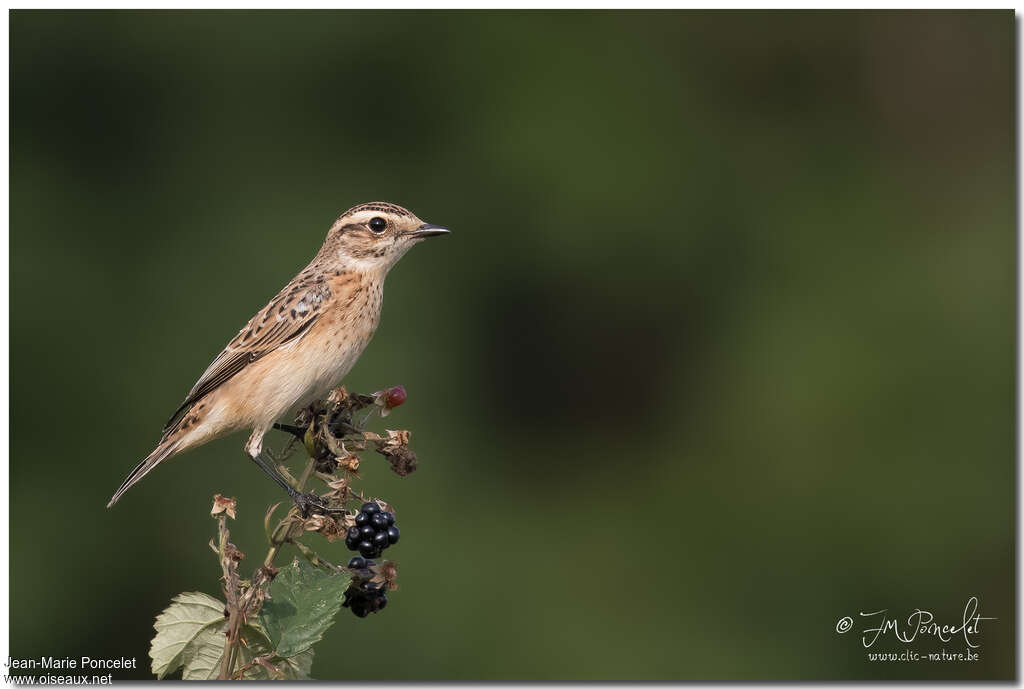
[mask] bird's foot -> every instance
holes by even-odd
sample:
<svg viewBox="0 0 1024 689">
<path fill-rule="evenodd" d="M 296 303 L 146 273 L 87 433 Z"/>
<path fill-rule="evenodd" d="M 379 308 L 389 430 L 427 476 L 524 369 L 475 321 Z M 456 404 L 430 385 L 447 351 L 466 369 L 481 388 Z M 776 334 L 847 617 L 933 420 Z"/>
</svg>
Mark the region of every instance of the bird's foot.
<svg viewBox="0 0 1024 689">
<path fill-rule="evenodd" d="M 298 509 L 301 517 L 307 518 L 315 512 L 321 512 L 326 506 L 322 498 L 312 493 L 302 493 L 291 488 L 288 492 Z"/>
<path fill-rule="evenodd" d="M 293 489 L 289 489 L 289 495 L 295 503 L 301 516 L 305 519 L 314 514 L 322 514 L 329 515 L 343 513 L 343 509 L 335 508 L 328 505 L 324 498 L 313 493 L 302 493 Z"/>
</svg>

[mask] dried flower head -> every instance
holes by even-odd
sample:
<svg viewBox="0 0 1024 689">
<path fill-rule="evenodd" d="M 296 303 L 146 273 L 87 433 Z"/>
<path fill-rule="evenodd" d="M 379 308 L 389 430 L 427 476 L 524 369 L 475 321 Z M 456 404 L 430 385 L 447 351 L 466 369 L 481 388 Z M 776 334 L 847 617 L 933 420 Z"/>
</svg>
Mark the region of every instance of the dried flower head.
<svg viewBox="0 0 1024 689">
<path fill-rule="evenodd" d="M 305 531 L 314 531 L 318 532 L 330 542 L 343 538 L 347 527 L 343 527 L 334 519 L 328 516 L 316 514 L 305 520 L 303 527 Z"/>
<path fill-rule="evenodd" d="M 336 458 L 338 465 L 344 470 L 353 474 L 357 474 L 359 469 L 360 461 L 358 455 L 351 454 L 351 455 Z"/>
<path fill-rule="evenodd" d="M 237 503 L 235 499 L 222 497 L 222 494 L 216 494 L 213 499 L 213 503 L 211 511 L 211 516 L 215 516 L 223 512 L 232 519 L 236 519 L 236 509 Z"/>
<path fill-rule="evenodd" d="M 368 568 L 373 574 L 369 581 L 378 586 L 385 586 L 389 590 L 397 590 L 397 565 L 393 562 L 389 561 L 385 561 L 379 564 Z"/>
<path fill-rule="evenodd" d="M 343 503 L 350 497 L 349 479 L 346 477 L 342 477 L 332 480 L 326 482 L 330 490 L 325 497 L 336 499 Z"/>
</svg>

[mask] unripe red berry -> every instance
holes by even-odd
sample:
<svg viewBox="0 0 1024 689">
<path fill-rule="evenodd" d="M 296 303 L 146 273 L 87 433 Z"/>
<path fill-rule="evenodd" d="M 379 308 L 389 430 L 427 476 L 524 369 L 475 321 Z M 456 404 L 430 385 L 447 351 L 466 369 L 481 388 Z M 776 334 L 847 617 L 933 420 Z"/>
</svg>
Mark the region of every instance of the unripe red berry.
<svg viewBox="0 0 1024 689">
<path fill-rule="evenodd" d="M 387 408 L 393 408 L 401 405 L 406 401 L 407 395 L 404 386 L 396 386 L 387 390 L 386 403 Z"/>
</svg>

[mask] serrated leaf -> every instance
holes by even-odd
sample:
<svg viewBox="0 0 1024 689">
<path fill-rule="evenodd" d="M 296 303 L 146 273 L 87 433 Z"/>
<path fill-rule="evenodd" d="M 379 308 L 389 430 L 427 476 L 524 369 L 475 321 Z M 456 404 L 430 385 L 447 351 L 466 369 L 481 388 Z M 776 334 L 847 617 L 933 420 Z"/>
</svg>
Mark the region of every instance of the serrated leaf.
<svg viewBox="0 0 1024 689">
<path fill-rule="evenodd" d="M 223 615 L 224 603 L 198 591 L 176 595 L 169 607 L 158 616 L 155 626 L 157 634 L 152 641 L 150 655 L 153 659 L 153 672 L 160 679 L 181 668 L 183 680 L 216 680 L 220 674 L 224 648 L 224 634 L 227 620 Z M 313 648 L 308 649 L 288 658 L 281 658 L 276 652 L 268 635 L 258 623 L 243 625 L 235 670 L 250 664 L 243 673 L 243 679 L 268 680 L 309 680 L 313 658 Z M 260 656 L 268 663 L 277 668 L 276 672 L 254 660 Z"/>
<path fill-rule="evenodd" d="M 270 640 L 262 629 L 256 624 L 245 624 L 241 631 L 241 641 L 239 645 L 238 660 L 235 670 L 251 663 L 258 656 L 269 656 L 273 654 Z M 243 672 L 243 679 L 272 679 L 267 674 L 264 668 L 258 665 L 254 665 Z"/>
<path fill-rule="evenodd" d="M 204 628 L 186 647 L 183 654 L 183 667 L 182 680 L 216 680 L 220 673 L 225 641 L 225 628 L 228 621 L 222 616 L 221 620 Z"/>
<path fill-rule="evenodd" d="M 253 664 L 243 672 L 243 679 L 256 680 L 309 680 L 312 665 L 314 650 L 311 648 L 290 658 L 282 658 L 272 652 L 270 640 L 258 625 L 248 625 L 243 628 L 242 637 L 244 643 L 240 646 L 238 667 Z M 276 672 L 261 664 L 253 662 L 257 656 L 264 656 L 268 663 L 277 668 Z"/>
<path fill-rule="evenodd" d="M 154 626 L 156 633 L 151 643 L 149 655 L 152 659 L 152 670 L 159 680 L 184 665 L 184 657 L 187 647 L 206 631 L 216 624 L 224 625 L 224 603 L 202 592 L 186 592 L 172 598 L 172 604 L 157 617 Z"/>
<path fill-rule="evenodd" d="M 314 567 L 303 561 L 296 559 L 290 565 L 280 570 L 270 587 L 271 598 L 265 602 L 259 615 L 260 624 L 267 634 L 280 657 L 289 658 L 300 654 L 311 648 L 331 625 L 341 605 L 344 592 L 351 580 L 351 575 L 344 573 L 331 573 Z"/>
<path fill-rule="evenodd" d="M 234 672 L 246 666 L 241 678 L 248 680 L 308 680 L 313 658 L 313 648 L 292 658 L 284 659 L 275 655 L 269 638 L 256 624 L 243 625 Z M 215 680 L 219 677 L 223 660 L 225 621 L 204 628 L 186 648 L 183 656 L 184 664 L 182 679 L 206 681 Z M 258 657 L 262 657 L 271 665 L 277 668 L 276 672 L 262 664 L 254 661 Z"/>
<path fill-rule="evenodd" d="M 278 658 L 274 664 L 284 672 L 284 679 L 289 680 L 312 680 L 310 675 L 315 652 L 313 648 L 310 648 L 305 651 L 289 658 Z"/>
</svg>

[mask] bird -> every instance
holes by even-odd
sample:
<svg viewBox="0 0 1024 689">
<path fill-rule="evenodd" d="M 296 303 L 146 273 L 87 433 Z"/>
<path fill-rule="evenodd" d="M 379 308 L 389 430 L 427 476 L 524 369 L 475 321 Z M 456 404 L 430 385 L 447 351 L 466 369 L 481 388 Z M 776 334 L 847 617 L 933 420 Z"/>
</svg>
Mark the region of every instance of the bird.
<svg viewBox="0 0 1024 689">
<path fill-rule="evenodd" d="M 155 467 L 179 454 L 239 430 L 252 429 L 243 450 L 305 509 L 302 498 L 262 457 L 263 437 L 280 417 L 321 397 L 343 380 L 370 341 L 380 321 L 385 277 L 398 260 L 414 245 L 430 237 L 450 234 L 448 229 L 421 221 L 416 215 L 401 206 L 386 202 L 369 202 L 352 207 L 339 216 L 331 226 L 318 253 L 268 304 L 249 320 L 206 369 L 164 427 L 159 444 L 127 476 L 107 504 L 108 509 Z"/>
</svg>

